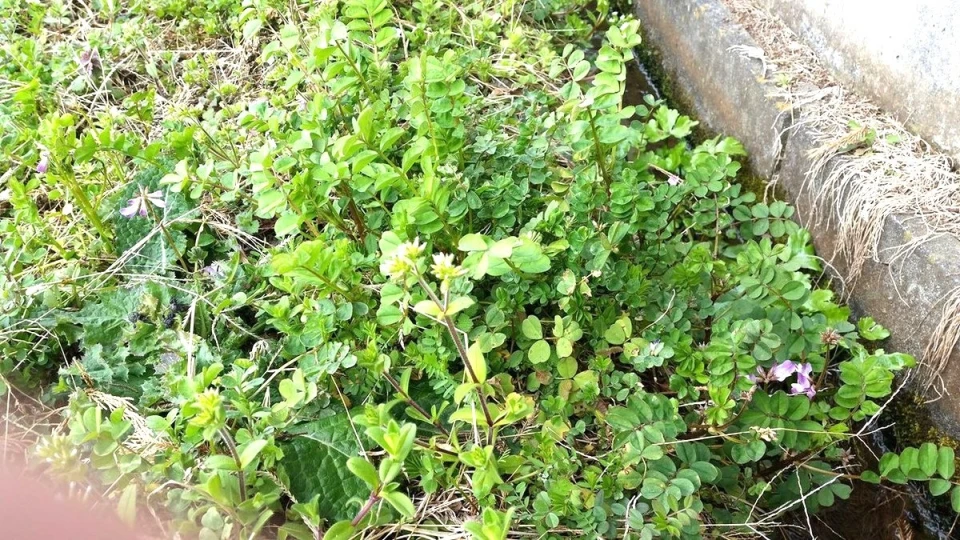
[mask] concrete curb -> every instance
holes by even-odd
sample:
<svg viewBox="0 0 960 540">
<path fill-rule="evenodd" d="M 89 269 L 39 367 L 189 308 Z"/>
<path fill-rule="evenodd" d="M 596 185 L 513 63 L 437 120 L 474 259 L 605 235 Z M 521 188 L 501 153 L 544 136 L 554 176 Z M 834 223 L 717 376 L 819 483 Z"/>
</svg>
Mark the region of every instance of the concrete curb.
<svg viewBox="0 0 960 540">
<path fill-rule="evenodd" d="M 720 0 L 635 0 L 635 12 L 643 24 L 645 46 L 654 48 L 670 83 L 669 96 L 693 113 L 708 131 L 734 136 L 742 142 L 750 154 L 748 159 L 753 172 L 767 180 L 777 175 L 788 199 L 797 207 L 799 221 L 810 227 L 818 253 L 829 259 L 836 250 L 836 229 L 828 223 L 811 223 L 812 194 L 825 177 L 807 178 L 813 164 L 808 154 L 815 148 L 815 136 L 803 126 L 791 126 L 790 114 L 782 114 L 770 85 L 764 81 L 761 61 L 742 52 L 761 49 L 745 30 L 741 27 Z M 851 291 L 850 304 L 856 314 L 872 316 L 893 334 L 884 348 L 909 353 L 920 359 L 940 320 L 943 303 L 949 293 L 960 286 L 960 242 L 950 236 L 933 239 L 895 259 L 896 249 L 924 233 L 918 221 L 909 217 L 890 216 L 885 223 L 878 260 L 866 262 L 855 289 Z M 960 438 L 960 395 L 946 396 L 928 405 L 933 422 L 947 434 Z M 944 388 L 960 388 L 960 369 L 946 369 L 942 373 Z M 836 215 L 841 208 L 820 204 L 821 215 Z M 846 264 L 844 260 L 832 260 L 838 275 L 845 274 Z M 951 366 L 960 361 L 960 352 L 955 348 L 951 356 Z"/>
</svg>

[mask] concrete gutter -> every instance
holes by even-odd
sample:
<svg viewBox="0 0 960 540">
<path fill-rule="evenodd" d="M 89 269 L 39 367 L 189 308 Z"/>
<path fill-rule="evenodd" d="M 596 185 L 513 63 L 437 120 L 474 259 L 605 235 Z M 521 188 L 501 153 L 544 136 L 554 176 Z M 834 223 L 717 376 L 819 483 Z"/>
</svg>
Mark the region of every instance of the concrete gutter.
<svg viewBox="0 0 960 540">
<path fill-rule="evenodd" d="M 761 49 L 720 0 L 635 0 L 635 12 L 643 24 L 645 47 L 652 47 L 661 61 L 663 72 L 669 83 L 668 96 L 695 115 L 709 132 L 736 136 L 747 148 L 752 171 L 765 179 L 777 177 L 788 199 L 797 207 L 800 222 L 811 226 L 812 194 L 829 174 L 829 167 L 816 179 L 807 174 L 814 167 L 809 153 L 817 147 L 815 134 L 804 125 L 791 125 L 791 114 L 782 114 L 784 105 L 772 96 L 778 94 L 765 77 L 763 62 L 742 52 Z M 895 257 L 896 248 L 923 234 L 924 229 L 916 217 L 893 215 L 885 221 L 878 259 L 866 262 L 849 300 L 855 314 L 872 316 L 893 334 L 884 347 L 921 358 L 941 318 L 944 297 L 960 285 L 960 242 L 946 235 L 921 244 L 915 249 Z M 928 405 L 932 421 L 949 436 L 960 437 L 960 390 L 955 396 L 948 395 Z M 817 252 L 828 259 L 835 253 L 837 232 L 828 222 L 811 228 Z M 960 352 L 955 348 L 950 357 L 952 367 L 942 371 L 944 388 L 960 389 Z M 820 200 L 820 215 L 838 215 L 839 208 Z M 845 275 L 847 261 L 833 259 L 838 275 Z"/>
</svg>

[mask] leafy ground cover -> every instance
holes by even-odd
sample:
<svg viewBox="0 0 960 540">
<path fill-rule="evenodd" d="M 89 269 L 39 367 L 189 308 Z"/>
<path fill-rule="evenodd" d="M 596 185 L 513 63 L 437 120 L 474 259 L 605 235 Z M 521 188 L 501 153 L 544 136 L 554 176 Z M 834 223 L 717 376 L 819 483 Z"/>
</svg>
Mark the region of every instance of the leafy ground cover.
<svg viewBox="0 0 960 540">
<path fill-rule="evenodd" d="M 693 121 L 652 98 L 634 106 L 622 104 L 627 65 L 640 42 L 638 21 L 569 1 L 531 3 L 352 0 L 324 3 L 149 0 L 127 3 L 27 2 L 3 22 L 0 148 L 4 155 L 0 303 L 2 391 L 22 414 L 56 407 L 61 417 L 28 451 L 51 473 L 98 489 L 128 521 L 153 521 L 169 536 L 212 538 L 468 537 L 489 540 L 518 536 L 632 538 L 750 537 L 775 528 L 786 512 L 814 512 L 849 496 L 854 481 L 922 482 L 960 507 L 953 450 L 929 444 L 884 456 L 877 471 L 859 471 L 851 443 L 871 431 L 899 373 L 914 359 L 876 346 L 888 333 L 868 318 L 856 321 L 821 283 L 822 267 L 785 202 L 762 203 L 735 183 L 744 149 L 731 138 L 689 144 Z"/>
</svg>

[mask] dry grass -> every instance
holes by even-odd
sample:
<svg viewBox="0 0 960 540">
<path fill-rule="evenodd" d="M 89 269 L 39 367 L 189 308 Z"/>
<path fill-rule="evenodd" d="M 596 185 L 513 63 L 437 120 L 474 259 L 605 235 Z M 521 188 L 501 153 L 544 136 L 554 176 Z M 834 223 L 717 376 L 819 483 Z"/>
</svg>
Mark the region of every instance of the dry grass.
<svg viewBox="0 0 960 540">
<path fill-rule="evenodd" d="M 809 155 L 814 164 L 807 174 L 803 189 L 814 203 L 807 224 L 838 231 L 835 253 L 822 255 L 845 262 L 846 294 L 855 290 L 866 261 L 881 262 L 880 239 L 887 219 L 895 215 L 913 217 L 925 234 L 903 243 L 891 256 L 895 260 L 935 235 L 960 236 L 960 176 L 954 170 L 950 158 L 936 150 L 865 98 L 846 91 L 819 62 L 814 52 L 799 40 L 781 20 L 764 9 L 754 0 L 722 0 L 758 44 L 761 51 L 746 51 L 748 56 L 762 62 L 771 93 L 791 119 L 791 130 L 801 126 L 813 134 L 817 148 Z M 960 290 L 954 290 L 942 300 L 942 317 L 920 362 L 925 367 L 917 373 L 922 388 L 928 390 L 935 385 L 960 336 L 956 323 L 960 314 Z"/>
</svg>

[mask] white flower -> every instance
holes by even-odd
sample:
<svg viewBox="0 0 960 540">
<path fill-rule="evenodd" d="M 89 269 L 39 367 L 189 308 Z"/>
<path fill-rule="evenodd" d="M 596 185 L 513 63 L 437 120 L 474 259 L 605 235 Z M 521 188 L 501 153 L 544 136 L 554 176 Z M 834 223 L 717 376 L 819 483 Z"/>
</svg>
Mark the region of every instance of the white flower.
<svg viewBox="0 0 960 540">
<path fill-rule="evenodd" d="M 380 266 L 380 272 L 392 279 L 396 279 L 403 276 L 410 269 L 410 265 L 408 261 L 401 257 L 394 255 L 383 261 Z"/>
<path fill-rule="evenodd" d="M 130 199 L 127 206 L 120 210 L 120 214 L 127 218 L 131 218 L 138 214 L 142 217 L 146 217 L 148 212 L 148 205 L 151 204 L 159 208 L 165 208 L 165 203 L 162 191 L 158 190 L 151 193 L 142 192 L 136 197 Z"/>
<path fill-rule="evenodd" d="M 422 243 L 421 245 L 418 237 L 411 242 L 405 242 L 399 245 L 395 253 L 395 255 L 404 259 L 411 264 L 415 264 L 420 255 L 423 253 L 425 247 Z"/>
<path fill-rule="evenodd" d="M 771 428 L 766 428 L 755 426 L 751 427 L 751 429 L 756 432 L 759 438 L 764 441 L 769 442 L 773 442 L 777 441 L 778 437 L 777 431 Z"/>
<path fill-rule="evenodd" d="M 464 270 L 453 263 L 454 257 L 452 254 L 437 253 L 433 255 L 433 264 L 431 267 L 433 274 L 439 279 L 443 281 L 448 281 L 463 274 Z"/>
</svg>

